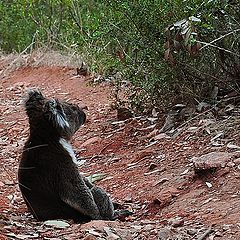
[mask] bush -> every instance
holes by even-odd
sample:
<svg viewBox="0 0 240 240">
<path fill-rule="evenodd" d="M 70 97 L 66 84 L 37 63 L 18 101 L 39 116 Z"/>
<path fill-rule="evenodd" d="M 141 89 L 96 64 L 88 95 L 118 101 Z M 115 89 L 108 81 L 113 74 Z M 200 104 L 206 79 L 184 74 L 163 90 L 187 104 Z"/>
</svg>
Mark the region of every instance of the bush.
<svg viewBox="0 0 240 240">
<path fill-rule="evenodd" d="M 150 106 L 154 105 L 161 106 L 167 106 L 179 102 L 190 102 L 195 99 L 199 101 L 205 99 L 212 100 L 213 94 L 214 87 L 218 87 L 218 94 L 225 94 L 233 89 L 239 92 L 239 55 L 240 19 L 239 12 L 240 8 L 238 3 L 233 1 L 176 1 L 169 3 L 162 1 L 155 1 L 150 3 L 147 1 L 111 1 L 111 8 L 118 12 L 118 19 L 114 19 L 115 27 L 111 38 L 115 39 L 115 47 L 120 51 L 124 57 L 121 66 L 125 77 L 131 81 L 135 87 L 140 87 L 143 91 L 133 91 L 136 93 L 131 95 L 131 99 L 135 106 L 145 108 L 146 103 Z M 187 27 L 181 26 L 181 22 L 188 23 Z M 167 61 L 162 60 L 164 55 Z"/>
<path fill-rule="evenodd" d="M 31 44 L 47 44 L 53 48 L 59 49 L 75 47 L 84 57 L 90 66 L 92 71 L 105 75 L 111 75 L 120 71 L 122 78 L 132 82 L 133 90 L 129 96 L 129 101 L 136 110 L 142 110 L 156 106 L 168 106 L 176 102 L 187 101 L 194 99 L 200 100 L 211 97 L 213 88 L 218 86 L 218 93 L 225 93 L 233 89 L 239 92 L 239 63 L 240 9 L 238 1 L 228 0 L 202 1 L 198 0 L 188 1 L 166 1 L 158 0 L 154 1 L 138 0 L 133 1 L 121 0 L 90 0 L 84 1 L 80 0 L 30 1 L 10 0 L 0 2 L 1 25 L 0 32 L 0 47 L 7 52 L 16 51 L 21 51 Z"/>
</svg>

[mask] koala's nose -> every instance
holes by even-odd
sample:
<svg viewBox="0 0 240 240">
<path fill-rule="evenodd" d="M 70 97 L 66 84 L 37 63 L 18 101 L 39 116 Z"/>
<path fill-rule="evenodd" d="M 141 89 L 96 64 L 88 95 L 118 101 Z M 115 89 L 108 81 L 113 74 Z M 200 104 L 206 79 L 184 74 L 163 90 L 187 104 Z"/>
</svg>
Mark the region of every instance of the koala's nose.
<svg viewBox="0 0 240 240">
<path fill-rule="evenodd" d="M 84 124 L 86 121 L 86 115 L 84 111 L 80 110 L 79 113 L 79 115 L 80 125 Z"/>
</svg>

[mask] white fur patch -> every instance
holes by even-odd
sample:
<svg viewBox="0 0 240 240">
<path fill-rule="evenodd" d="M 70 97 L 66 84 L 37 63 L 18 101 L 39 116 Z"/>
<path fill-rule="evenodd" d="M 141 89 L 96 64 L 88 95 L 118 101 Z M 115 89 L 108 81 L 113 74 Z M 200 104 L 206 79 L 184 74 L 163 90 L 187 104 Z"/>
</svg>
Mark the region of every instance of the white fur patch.
<svg viewBox="0 0 240 240">
<path fill-rule="evenodd" d="M 69 128 L 69 124 L 67 120 L 66 121 L 66 116 L 64 111 L 61 107 L 61 111 L 58 111 L 56 107 L 58 106 L 56 105 L 58 105 L 56 100 L 54 99 L 53 98 L 50 102 L 51 110 L 53 114 L 54 118 L 55 116 L 55 121 L 58 126 L 63 129 L 65 128 Z"/>
<path fill-rule="evenodd" d="M 65 116 L 60 115 L 62 114 L 56 113 L 55 117 L 56 115 L 56 121 L 59 127 L 63 129 L 65 128 L 69 128 L 69 124 L 64 117 Z"/>
<path fill-rule="evenodd" d="M 69 154 L 71 156 L 72 160 L 75 164 L 78 164 L 78 162 L 76 158 L 75 154 L 71 145 L 69 142 L 62 138 L 60 138 L 59 142 L 62 146 Z"/>
</svg>

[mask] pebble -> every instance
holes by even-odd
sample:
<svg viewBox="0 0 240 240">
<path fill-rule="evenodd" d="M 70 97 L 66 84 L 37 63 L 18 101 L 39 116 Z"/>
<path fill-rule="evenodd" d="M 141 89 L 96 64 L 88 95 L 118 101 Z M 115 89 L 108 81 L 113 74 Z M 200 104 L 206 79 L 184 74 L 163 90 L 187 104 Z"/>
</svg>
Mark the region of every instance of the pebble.
<svg viewBox="0 0 240 240">
<path fill-rule="evenodd" d="M 193 236 L 194 235 L 198 232 L 197 231 L 196 229 L 187 229 L 187 232 L 188 234 Z"/>
<path fill-rule="evenodd" d="M 177 219 L 172 219 L 170 222 L 173 228 L 174 227 L 175 228 L 180 227 L 184 225 L 184 220 L 180 218 L 175 218 Z"/>
</svg>

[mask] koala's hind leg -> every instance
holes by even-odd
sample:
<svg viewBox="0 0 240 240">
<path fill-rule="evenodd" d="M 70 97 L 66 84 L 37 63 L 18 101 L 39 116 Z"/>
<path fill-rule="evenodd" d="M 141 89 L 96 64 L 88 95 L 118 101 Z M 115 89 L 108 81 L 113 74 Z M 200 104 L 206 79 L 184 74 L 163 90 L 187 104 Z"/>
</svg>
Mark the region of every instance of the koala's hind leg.
<svg viewBox="0 0 240 240">
<path fill-rule="evenodd" d="M 114 208 L 113 203 L 110 198 L 104 190 L 99 187 L 95 186 L 94 185 L 91 189 L 91 190 L 94 200 L 98 207 L 100 214 L 102 218 L 102 219 L 107 220 L 113 220 L 114 218 Z"/>
<path fill-rule="evenodd" d="M 62 188 L 66 191 L 62 191 L 60 196 L 61 200 L 79 212 L 79 213 L 89 217 L 92 219 L 99 220 L 97 219 L 102 219 L 102 217 L 100 213 L 100 211 L 96 203 L 93 195 L 90 188 L 86 185 L 84 180 L 80 177 L 77 182 L 72 181 L 69 179 L 64 179 L 66 180 L 62 182 Z"/>
<path fill-rule="evenodd" d="M 133 214 L 129 210 L 117 209 L 121 207 L 121 205 L 116 202 L 112 202 L 112 201 L 105 191 L 99 187 L 98 187 L 94 185 L 85 177 L 83 177 L 83 179 L 87 187 L 90 189 L 93 196 L 95 202 L 99 210 L 101 217 L 106 220 L 124 219 L 126 217 Z"/>
<path fill-rule="evenodd" d="M 95 203 L 96 203 L 100 213 L 101 217 L 106 220 L 113 220 L 114 218 L 114 205 L 112 201 L 105 191 L 99 187 L 98 187 L 94 185 L 85 177 L 83 179 L 86 185 L 90 190 L 93 196 Z"/>
</svg>

